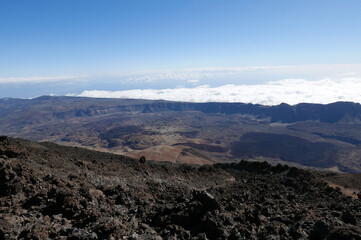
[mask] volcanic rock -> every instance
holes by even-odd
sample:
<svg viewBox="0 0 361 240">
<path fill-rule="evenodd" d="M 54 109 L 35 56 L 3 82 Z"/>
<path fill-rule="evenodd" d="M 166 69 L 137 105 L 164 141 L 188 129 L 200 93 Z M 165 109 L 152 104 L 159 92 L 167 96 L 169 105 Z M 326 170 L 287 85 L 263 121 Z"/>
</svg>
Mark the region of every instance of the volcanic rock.
<svg viewBox="0 0 361 240">
<path fill-rule="evenodd" d="M 346 196 L 339 190 L 328 186 L 322 179 L 329 173 L 300 169 L 281 165 L 273 166 L 265 162 L 252 162 L 242 161 L 236 164 L 216 164 L 212 166 L 195 166 L 149 161 L 144 165 L 137 160 L 118 155 L 96 152 L 79 148 L 63 147 L 49 143 L 37 143 L 19 139 L 4 138 L 2 152 L 12 151 L 19 154 L 0 157 L 0 239 L 191 239 L 361 239 L 361 200 Z"/>
</svg>

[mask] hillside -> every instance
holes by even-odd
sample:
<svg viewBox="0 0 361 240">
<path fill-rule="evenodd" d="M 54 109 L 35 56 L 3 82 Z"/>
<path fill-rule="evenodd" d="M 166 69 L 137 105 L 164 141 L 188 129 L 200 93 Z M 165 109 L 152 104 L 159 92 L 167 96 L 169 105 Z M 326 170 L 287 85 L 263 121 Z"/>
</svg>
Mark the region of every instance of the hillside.
<svg viewBox="0 0 361 240">
<path fill-rule="evenodd" d="M 232 164 L 218 164 L 211 166 L 195 166 L 156 162 L 141 163 L 137 160 L 122 156 L 76 148 L 56 145 L 52 143 L 39 143 L 5 137 L 0 137 L 0 144 L 0 190 L 0 239 L 118 239 L 123 237 L 131 239 L 299 239 L 361 239 L 361 202 L 356 193 L 346 196 L 339 189 L 328 186 L 325 181 L 342 187 L 360 186 L 361 179 L 359 175 L 348 174 L 342 176 L 336 173 L 308 171 L 282 165 L 272 166 L 266 163 L 249 162 L 243 161 Z"/>
<path fill-rule="evenodd" d="M 37 113 L 43 113 L 39 121 L 48 121 L 52 119 L 66 119 L 75 117 L 101 115 L 118 112 L 133 112 L 152 113 L 172 111 L 180 112 L 187 111 L 196 111 L 204 113 L 220 113 L 228 115 L 233 114 L 247 114 L 256 116 L 259 118 L 270 118 L 271 122 L 294 123 L 294 122 L 315 120 L 327 123 L 336 123 L 342 121 L 361 122 L 361 106 L 359 103 L 345 102 L 338 102 L 326 105 L 302 103 L 293 106 L 283 103 L 276 106 L 264 106 L 256 104 L 234 103 L 203 103 L 175 102 L 159 100 L 123 99 L 106 99 L 92 98 L 70 97 L 59 97 L 43 96 L 32 99 L 16 99 L 8 98 L 0 100 L 0 113 L 4 113 L 10 110 L 14 110 L 20 114 L 20 112 Z"/>
<path fill-rule="evenodd" d="M 325 105 L 317 104 L 300 104 L 293 106 L 282 104 L 275 106 L 267 106 L 239 103 L 194 103 L 129 99 L 105 99 L 43 96 L 35 99 L 0 99 L 0 134 L 38 141 L 48 141 L 64 145 L 83 147 L 90 149 L 125 155 L 137 158 L 144 155 L 149 159 L 168 159 L 175 163 L 208 164 L 237 161 L 244 159 L 286 163 L 296 166 L 327 168 L 345 172 L 361 172 L 361 105 L 349 102 L 339 102 Z M 253 147 L 249 147 L 250 142 Z"/>
</svg>

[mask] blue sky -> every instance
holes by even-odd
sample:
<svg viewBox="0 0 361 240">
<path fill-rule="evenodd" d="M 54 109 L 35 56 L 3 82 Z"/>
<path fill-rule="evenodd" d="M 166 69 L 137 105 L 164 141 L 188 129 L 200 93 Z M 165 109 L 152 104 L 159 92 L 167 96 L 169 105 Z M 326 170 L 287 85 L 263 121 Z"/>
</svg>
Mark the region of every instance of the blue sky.
<svg viewBox="0 0 361 240">
<path fill-rule="evenodd" d="M 361 63 L 361 1 L 355 0 L 311 0 L 296 1 L 290 0 L 240 0 L 236 1 L 192 0 L 142 0 L 117 1 L 47 0 L 0 0 L 0 97 L 32 97 L 44 94 L 53 94 L 80 93 L 86 90 L 120 90 L 152 88 L 175 88 L 180 86 L 195 87 L 195 82 L 216 87 L 223 84 L 257 84 L 289 78 L 312 80 L 349 73 L 358 73 L 360 65 L 351 65 Z M 253 69 L 241 74 L 224 74 L 213 76 L 214 69 L 221 69 L 225 72 L 230 68 L 265 66 L 305 66 L 315 66 L 319 65 L 328 66 L 309 74 L 307 68 L 301 68 L 297 71 L 274 71 Z M 199 69 L 210 68 L 212 73 L 197 79 L 177 77 L 165 78 L 163 72 L 174 71 L 179 75 L 184 75 L 183 69 Z M 133 79 L 151 73 L 151 81 L 130 81 L 128 75 Z M 339 66 L 339 72 L 333 72 L 335 65 Z"/>
</svg>

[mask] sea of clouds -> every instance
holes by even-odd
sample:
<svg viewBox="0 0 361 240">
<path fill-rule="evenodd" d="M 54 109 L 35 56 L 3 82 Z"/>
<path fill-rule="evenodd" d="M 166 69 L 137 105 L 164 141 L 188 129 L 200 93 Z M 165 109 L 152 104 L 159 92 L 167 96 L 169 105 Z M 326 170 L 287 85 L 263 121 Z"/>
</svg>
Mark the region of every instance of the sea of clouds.
<svg viewBox="0 0 361 240">
<path fill-rule="evenodd" d="M 0 77 L 0 97 L 12 97 L 31 98 L 43 95 L 61 95 L 104 98 L 127 98 L 156 100 L 160 99 L 176 101 L 201 102 L 240 102 L 267 105 L 276 105 L 282 103 L 295 104 L 304 102 L 325 104 L 338 101 L 344 101 L 361 102 L 361 64 L 319 64 L 317 65 L 275 66 L 262 66 L 214 68 L 200 68 L 160 70 L 123 73 L 103 74 L 62 75 L 56 76 Z"/>
<path fill-rule="evenodd" d="M 325 104 L 340 101 L 349 101 L 361 103 L 361 78 L 358 78 L 356 74 L 352 73 L 348 73 L 343 75 L 340 79 L 334 80 L 329 78 L 313 81 L 302 79 L 286 79 L 278 81 L 273 81 L 261 84 L 251 85 L 244 85 L 228 84 L 216 87 L 211 87 L 207 85 L 203 85 L 195 87 L 184 87 L 161 89 L 140 89 L 120 91 L 100 91 L 98 90 L 84 91 L 76 96 L 82 97 L 109 98 L 127 98 L 157 100 L 160 99 L 165 100 L 195 102 L 240 102 L 267 105 L 276 105 L 283 102 L 291 105 L 304 102 L 311 103 L 320 103 Z"/>
</svg>

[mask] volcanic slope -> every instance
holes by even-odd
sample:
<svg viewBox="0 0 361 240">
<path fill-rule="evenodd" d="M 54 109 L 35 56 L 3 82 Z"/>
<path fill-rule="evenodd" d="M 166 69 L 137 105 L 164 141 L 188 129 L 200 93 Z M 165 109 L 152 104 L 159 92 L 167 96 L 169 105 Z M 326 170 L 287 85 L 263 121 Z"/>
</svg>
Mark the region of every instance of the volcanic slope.
<svg viewBox="0 0 361 240">
<path fill-rule="evenodd" d="M 149 159 L 172 161 L 176 163 L 203 164 L 210 164 L 224 162 L 237 162 L 242 159 L 257 160 L 291 164 L 310 167 L 329 168 L 346 172 L 361 172 L 361 105 L 356 103 L 342 102 L 324 105 L 318 104 L 308 104 L 267 106 L 239 103 L 194 103 L 129 99 L 105 99 L 43 96 L 35 99 L 0 99 L 0 134 L 15 137 L 38 141 L 48 141 L 64 145 L 83 147 L 90 149 L 120 154 L 138 158 L 144 155 Z M 250 144 L 255 147 L 249 148 Z"/>
<path fill-rule="evenodd" d="M 0 239 L 307 239 L 361 239 L 361 200 L 357 196 L 358 189 L 349 196 L 344 195 L 339 188 L 331 188 L 325 181 L 340 185 L 352 182 L 351 186 L 360 186 L 360 176 L 351 174 L 340 175 L 336 173 L 320 172 L 299 169 L 282 165 L 272 166 L 267 163 L 241 161 L 237 163 L 200 166 L 147 161 L 143 163 L 128 157 L 78 148 L 61 146 L 46 142 L 40 143 L 0 136 Z"/>
</svg>

